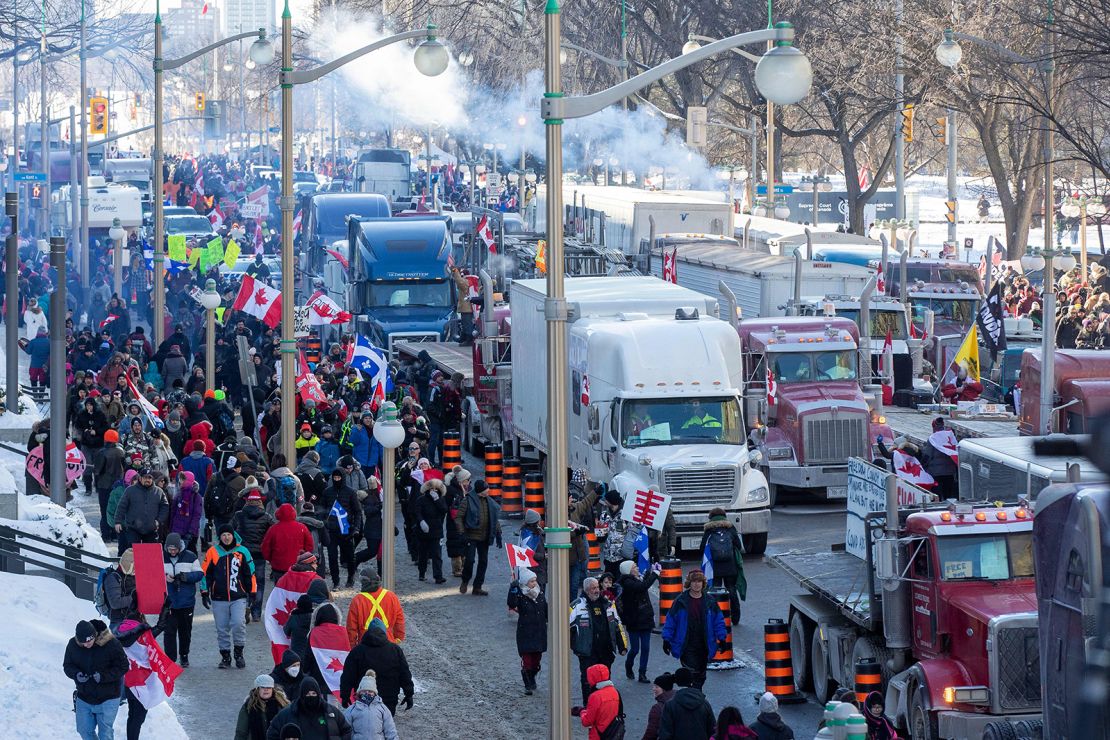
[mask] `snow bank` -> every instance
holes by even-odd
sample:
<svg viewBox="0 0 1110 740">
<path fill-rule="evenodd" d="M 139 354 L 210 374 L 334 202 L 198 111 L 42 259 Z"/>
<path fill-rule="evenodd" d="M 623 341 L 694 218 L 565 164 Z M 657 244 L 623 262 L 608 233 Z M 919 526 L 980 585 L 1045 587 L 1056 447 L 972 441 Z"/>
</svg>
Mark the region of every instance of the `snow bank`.
<svg viewBox="0 0 1110 740">
<path fill-rule="evenodd" d="M 61 582 L 42 577 L 13 575 L 0 572 L 0 592 L 6 595 L 0 605 L 0 623 L 4 624 L 4 639 L 0 641 L 0 716 L 19 721 L 15 734 L 23 740 L 53 740 L 75 736 L 75 717 L 72 711 L 72 695 L 75 685 L 62 671 L 64 652 L 77 620 L 97 618 L 91 602 L 76 599 Z M 143 727 L 143 735 L 164 740 L 187 740 L 187 736 L 169 703 L 163 703 L 150 712 Z M 116 737 L 125 737 L 127 709 L 125 705 L 120 708 L 115 725 Z"/>
<path fill-rule="evenodd" d="M 71 502 L 69 507 L 61 507 L 42 495 L 27 495 L 19 493 L 20 520 L 0 519 L 0 524 L 11 527 L 25 533 L 73 547 L 92 554 L 108 556 L 109 552 L 98 530 L 89 523 L 76 502 Z M 11 479 L 10 486 L 15 487 L 11 474 L 6 468 L 0 466 L 0 491 L 9 490 L 5 478 Z"/>
</svg>

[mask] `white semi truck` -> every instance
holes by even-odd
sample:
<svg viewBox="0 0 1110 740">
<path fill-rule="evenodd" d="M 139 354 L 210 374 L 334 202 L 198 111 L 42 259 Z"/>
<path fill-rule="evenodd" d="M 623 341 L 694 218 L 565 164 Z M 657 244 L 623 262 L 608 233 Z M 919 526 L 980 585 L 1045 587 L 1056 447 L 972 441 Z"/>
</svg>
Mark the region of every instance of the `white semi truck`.
<svg viewBox="0 0 1110 740">
<path fill-rule="evenodd" d="M 568 462 L 571 468 L 585 468 L 592 479 L 608 483 L 623 495 L 649 489 L 671 495 L 680 549 L 697 549 L 708 510 L 723 507 L 751 554 L 764 552 L 770 519 L 768 483 L 758 469 L 759 453 L 749 449 L 740 398 L 743 385 L 740 350 L 735 329 L 719 318 L 716 299 L 650 276 L 567 278 L 565 285 L 568 313 Z M 544 280 L 519 280 L 511 285 L 512 415 L 505 432 L 525 458 L 529 452 L 545 459 L 548 448 L 547 355 L 544 307 L 546 288 Z"/>
</svg>

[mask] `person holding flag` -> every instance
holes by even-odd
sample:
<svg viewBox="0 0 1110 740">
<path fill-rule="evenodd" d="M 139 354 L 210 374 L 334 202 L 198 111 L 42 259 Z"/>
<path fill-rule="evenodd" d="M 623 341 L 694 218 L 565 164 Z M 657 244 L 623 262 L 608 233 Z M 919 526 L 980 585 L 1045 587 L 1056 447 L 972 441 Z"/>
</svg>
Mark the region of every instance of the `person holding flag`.
<svg viewBox="0 0 1110 740">
<path fill-rule="evenodd" d="M 546 549 L 544 541 L 544 530 L 541 524 L 541 515 L 535 509 L 527 509 L 524 514 L 524 523 L 518 534 L 518 546 L 531 551 L 536 564 L 532 568 L 539 580 L 540 584 L 545 586 L 547 582 L 547 562 Z"/>
<path fill-rule="evenodd" d="M 700 550 L 703 554 L 702 569 L 711 586 L 725 588 L 730 594 L 730 612 L 733 624 L 738 623 L 740 612 L 740 600 L 746 600 L 747 586 L 743 568 L 743 544 L 733 525 L 728 520 L 724 509 L 717 507 L 710 511 L 709 519 L 704 524 Z"/>
<path fill-rule="evenodd" d="M 543 588 L 538 579 L 537 573 L 521 565 L 518 570 L 518 575 L 511 585 L 507 598 L 507 606 L 509 610 L 517 613 L 516 642 L 521 661 L 521 672 L 525 695 L 532 695 L 537 688 L 536 678 L 541 668 L 542 654 L 547 651 L 548 607 Z"/>
<path fill-rule="evenodd" d="M 978 337 L 977 326 L 973 324 L 940 382 L 940 392 L 947 402 L 954 403 L 961 401 L 976 401 L 982 393 L 978 348 Z"/>
<path fill-rule="evenodd" d="M 659 562 L 650 567 L 646 551 L 646 527 L 639 537 L 645 540 L 645 548 L 638 553 L 637 563 L 630 560 L 623 561 L 619 566 L 621 577 L 619 581 L 620 591 L 617 604 L 618 612 L 629 634 L 630 649 L 625 659 L 626 678 L 633 680 L 633 664 L 638 654 L 639 658 L 638 683 L 648 683 L 647 670 L 650 654 L 650 637 L 655 624 L 655 612 L 651 602 L 649 590 L 656 581 L 661 568 Z M 641 576 L 641 567 L 646 571 L 646 575 Z"/>
<path fill-rule="evenodd" d="M 921 461 L 925 472 L 935 481 L 936 485 L 932 490 L 939 496 L 940 500 L 954 499 L 958 497 L 958 444 L 953 431 L 945 429 L 944 417 L 936 417 L 932 423 L 932 432 L 921 451 Z"/>
<path fill-rule="evenodd" d="M 474 306 L 471 299 L 475 297 L 472 293 L 471 285 L 467 278 L 458 267 L 453 265 L 448 268 L 450 277 L 456 286 L 456 309 L 460 318 L 460 329 L 459 344 L 464 346 L 472 344 L 474 324 L 473 320 Z"/>
<path fill-rule="evenodd" d="M 327 513 L 326 526 L 328 533 L 327 551 L 333 591 L 339 587 L 340 565 L 340 557 L 347 570 L 346 588 L 353 588 L 356 565 L 354 557 L 354 544 L 362 529 L 362 508 L 358 500 L 356 492 L 345 483 L 345 472 L 337 467 L 331 474 L 331 486 L 325 488 L 323 494 Z"/>
</svg>

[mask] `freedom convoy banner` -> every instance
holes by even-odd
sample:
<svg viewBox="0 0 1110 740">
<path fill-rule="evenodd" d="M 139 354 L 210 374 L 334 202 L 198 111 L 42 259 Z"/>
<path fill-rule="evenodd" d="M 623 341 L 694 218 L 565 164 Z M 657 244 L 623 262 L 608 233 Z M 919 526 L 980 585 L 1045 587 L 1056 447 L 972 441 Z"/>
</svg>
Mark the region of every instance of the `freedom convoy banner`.
<svg viewBox="0 0 1110 740">
<path fill-rule="evenodd" d="M 886 486 L 888 478 L 895 478 L 900 506 L 909 506 L 933 500 L 933 495 L 896 474 L 858 458 L 849 458 L 847 521 L 845 547 L 846 552 L 865 560 L 867 549 L 865 519 L 867 514 L 878 511 L 884 511 L 886 507 Z"/>
</svg>

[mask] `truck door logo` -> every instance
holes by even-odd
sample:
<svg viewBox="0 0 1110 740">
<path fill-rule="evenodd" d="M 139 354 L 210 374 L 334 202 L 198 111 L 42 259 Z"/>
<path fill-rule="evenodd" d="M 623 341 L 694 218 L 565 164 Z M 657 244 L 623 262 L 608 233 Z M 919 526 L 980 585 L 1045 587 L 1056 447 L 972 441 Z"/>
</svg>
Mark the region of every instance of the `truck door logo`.
<svg viewBox="0 0 1110 740">
<path fill-rule="evenodd" d="M 688 212 L 683 212 L 681 213 L 680 214 L 680 219 L 682 222 L 686 221 L 689 214 Z"/>
</svg>

